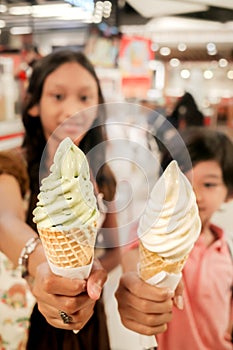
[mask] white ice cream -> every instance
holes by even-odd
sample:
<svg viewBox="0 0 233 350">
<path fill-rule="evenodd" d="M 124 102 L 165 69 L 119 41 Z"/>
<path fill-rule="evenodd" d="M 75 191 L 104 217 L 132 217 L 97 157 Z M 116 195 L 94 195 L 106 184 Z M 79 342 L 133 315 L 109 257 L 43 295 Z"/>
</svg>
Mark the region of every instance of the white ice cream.
<svg viewBox="0 0 233 350">
<path fill-rule="evenodd" d="M 172 161 L 166 169 L 155 185 L 152 191 L 144 213 L 140 220 L 138 231 L 138 235 L 145 248 L 158 254 L 163 257 L 168 259 L 179 260 L 187 255 L 191 250 L 200 233 L 201 227 L 201 223 L 198 212 L 198 208 L 196 202 L 196 198 L 191 185 L 187 178 L 180 170 L 176 161 Z"/>
</svg>

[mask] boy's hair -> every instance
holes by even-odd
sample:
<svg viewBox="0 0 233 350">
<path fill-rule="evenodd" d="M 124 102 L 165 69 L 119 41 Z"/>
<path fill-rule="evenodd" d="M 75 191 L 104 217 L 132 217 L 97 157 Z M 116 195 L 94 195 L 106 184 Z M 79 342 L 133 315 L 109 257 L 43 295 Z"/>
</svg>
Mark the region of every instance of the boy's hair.
<svg viewBox="0 0 233 350">
<path fill-rule="evenodd" d="M 205 127 L 190 127 L 181 132 L 180 134 L 184 142 L 193 166 L 202 161 L 216 161 L 221 168 L 224 182 L 228 190 L 228 195 L 233 195 L 233 143 L 227 135 L 223 132 Z M 182 150 L 178 147 L 173 157 L 178 163 L 183 172 L 190 170 L 190 160 L 183 156 Z M 172 157 L 167 149 L 162 156 L 161 165 L 163 171 L 172 159 Z"/>
<path fill-rule="evenodd" d="M 20 189 L 22 197 L 23 199 L 29 188 L 29 179 L 28 177 L 26 165 L 23 158 L 20 154 L 16 153 L 13 151 L 1 151 L 0 154 L 0 175 L 3 174 L 8 174 L 14 176 L 15 178 L 18 182 Z"/>
</svg>

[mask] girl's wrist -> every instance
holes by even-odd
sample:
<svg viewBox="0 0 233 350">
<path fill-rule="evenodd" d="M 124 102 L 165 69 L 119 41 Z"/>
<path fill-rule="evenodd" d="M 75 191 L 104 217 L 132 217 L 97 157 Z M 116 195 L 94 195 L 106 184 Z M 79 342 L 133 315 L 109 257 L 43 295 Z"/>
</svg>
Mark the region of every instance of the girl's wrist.
<svg viewBox="0 0 233 350">
<path fill-rule="evenodd" d="M 30 274 L 31 275 L 29 271 L 29 263 L 31 256 L 35 251 L 40 244 L 41 246 L 41 242 L 39 237 L 37 236 L 33 236 L 35 237 L 31 237 L 26 243 L 21 252 L 20 256 L 18 260 L 18 264 L 21 270 L 21 274 L 23 278 L 27 278 Z"/>
</svg>

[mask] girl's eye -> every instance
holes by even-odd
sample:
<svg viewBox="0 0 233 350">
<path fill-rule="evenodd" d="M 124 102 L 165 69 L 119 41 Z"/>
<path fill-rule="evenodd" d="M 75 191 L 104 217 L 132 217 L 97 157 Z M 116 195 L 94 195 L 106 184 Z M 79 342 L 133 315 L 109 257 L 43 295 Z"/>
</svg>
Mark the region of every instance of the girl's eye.
<svg viewBox="0 0 233 350">
<path fill-rule="evenodd" d="M 85 95 L 84 95 L 80 97 L 80 100 L 84 102 L 86 102 L 89 98 L 89 96 Z"/>
<path fill-rule="evenodd" d="M 56 94 L 54 95 L 55 99 L 59 101 L 63 99 L 63 95 L 61 94 Z"/>
</svg>

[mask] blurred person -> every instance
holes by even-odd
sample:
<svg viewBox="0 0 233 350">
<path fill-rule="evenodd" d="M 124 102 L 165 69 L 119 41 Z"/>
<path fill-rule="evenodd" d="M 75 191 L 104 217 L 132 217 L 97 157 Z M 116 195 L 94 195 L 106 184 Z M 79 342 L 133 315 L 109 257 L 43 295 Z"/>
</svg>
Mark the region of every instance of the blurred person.
<svg viewBox="0 0 233 350">
<path fill-rule="evenodd" d="M 43 57 L 42 56 L 39 51 L 37 46 L 35 45 L 29 44 L 31 45 L 26 45 L 21 51 L 22 62 L 21 63 L 17 73 L 16 74 L 16 78 L 22 80 L 22 81 L 27 80 L 29 79 L 32 72 L 33 65 L 35 64 L 37 60 L 38 60 Z"/>
<path fill-rule="evenodd" d="M 195 100 L 193 96 L 188 92 L 186 92 L 183 96 L 178 99 L 176 104 L 175 105 L 173 110 L 169 116 L 167 116 L 168 121 L 176 128 L 179 130 L 181 130 L 187 127 L 194 126 L 203 126 L 204 124 L 204 116 L 200 110 L 199 110 Z"/>
<path fill-rule="evenodd" d="M 32 44 L 27 44 L 21 51 L 20 53 L 21 61 L 15 73 L 15 79 L 17 82 L 19 93 L 19 97 L 16 105 L 17 113 L 21 114 L 22 108 L 22 104 L 25 97 L 27 88 L 29 81 L 29 79 L 32 73 L 33 66 L 42 56 L 39 51 L 37 46 Z"/>
<path fill-rule="evenodd" d="M 162 153 L 169 147 L 174 147 L 177 141 L 176 139 L 179 138 L 178 132 L 188 127 L 193 126 L 204 126 L 204 116 L 198 107 L 192 95 L 187 91 L 183 96 L 178 99 L 173 108 L 172 112 L 168 115 L 163 114 L 154 112 L 152 113 L 154 122 L 150 125 L 149 129 L 154 136 L 157 142 L 160 152 Z M 173 141 L 174 145 L 170 145 Z"/>
<path fill-rule="evenodd" d="M 59 50 L 37 61 L 34 65 L 27 92 L 23 112 L 23 122 L 25 129 L 25 136 L 23 144 L 30 182 L 30 192 L 28 214 L 25 222 L 19 212 L 20 204 L 16 198 L 14 188 L 4 187 L 4 195 L 5 201 L 0 206 L 0 227 L 1 237 L 0 248 L 16 266 L 19 258 L 29 244 L 30 252 L 27 257 L 22 257 L 26 264 L 24 274 L 37 301 L 36 305 L 31 315 L 27 350 L 56 350 L 61 349 L 68 350 L 93 349 L 106 350 L 110 348 L 104 308 L 101 296 L 104 283 L 107 277 L 107 273 L 119 263 L 119 255 L 117 225 L 116 215 L 112 203 L 115 194 L 116 184 L 115 178 L 105 161 L 105 149 L 98 153 L 89 152 L 98 144 L 104 145 L 106 140 L 105 123 L 105 116 L 98 106 L 104 102 L 98 78 L 91 63 L 82 53 L 69 50 Z M 36 226 L 32 219 L 32 213 L 36 205 L 40 186 L 39 171 L 41 162 L 42 178 L 47 175 L 50 167 L 58 144 L 68 135 L 86 154 L 90 164 L 91 175 L 101 211 L 103 231 L 99 226 L 103 241 L 107 241 L 105 250 L 99 259 L 95 259 L 91 273 L 88 280 L 70 279 L 54 275 L 49 268 L 42 246 L 37 238 Z M 67 316 L 69 322 L 65 323 L 60 316 L 59 309 Z M 46 157 L 41 158 L 47 142 Z M 82 111 L 92 108 L 90 113 Z M 77 334 L 70 330 L 80 330 Z M 76 118 L 71 118 L 77 111 Z M 106 210 L 101 210 L 104 204 Z M 99 163 L 103 166 L 98 169 Z"/>
<path fill-rule="evenodd" d="M 20 349 L 25 349 L 27 338 L 30 317 L 35 301 L 25 280 L 21 278 L 21 273 L 19 269 L 15 268 L 10 260 L 0 251 L 0 338 L 0 348 L 5 350 Z M 5 203 L 5 191 L 11 190 L 14 194 L 15 202 L 18 203 L 18 214 L 24 221 L 26 217 L 26 200 L 29 189 L 29 180 L 25 163 L 19 152 L 15 153 L 8 151 L 2 151 L 0 154 L 0 194 L 3 204 Z"/>
</svg>

